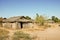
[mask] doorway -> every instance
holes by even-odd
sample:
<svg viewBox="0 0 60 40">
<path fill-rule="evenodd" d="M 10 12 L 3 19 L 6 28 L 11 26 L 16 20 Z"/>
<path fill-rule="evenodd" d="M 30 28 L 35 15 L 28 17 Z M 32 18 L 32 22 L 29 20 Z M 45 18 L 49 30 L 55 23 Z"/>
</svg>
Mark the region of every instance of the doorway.
<svg viewBox="0 0 60 40">
<path fill-rule="evenodd" d="M 21 26 L 21 30 L 23 28 L 23 24 L 24 23 L 20 22 Z"/>
</svg>

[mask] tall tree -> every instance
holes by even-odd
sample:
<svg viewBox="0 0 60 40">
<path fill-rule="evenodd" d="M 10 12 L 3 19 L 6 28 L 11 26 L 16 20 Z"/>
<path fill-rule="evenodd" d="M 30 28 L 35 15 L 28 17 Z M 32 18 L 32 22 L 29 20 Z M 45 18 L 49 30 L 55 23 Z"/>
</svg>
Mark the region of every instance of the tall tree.
<svg viewBox="0 0 60 40">
<path fill-rule="evenodd" d="M 36 22 L 42 25 L 43 25 L 45 20 L 44 16 L 36 14 L 36 19 L 35 17 Z"/>
<path fill-rule="evenodd" d="M 39 16 L 37 12 L 35 20 L 38 24 L 39 22 Z"/>
<path fill-rule="evenodd" d="M 57 17 L 53 16 L 52 15 L 52 19 L 54 22 L 58 22 L 59 20 Z"/>
<path fill-rule="evenodd" d="M 52 16 L 52 20 L 55 20 L 55 16 Z"/>
</svg>

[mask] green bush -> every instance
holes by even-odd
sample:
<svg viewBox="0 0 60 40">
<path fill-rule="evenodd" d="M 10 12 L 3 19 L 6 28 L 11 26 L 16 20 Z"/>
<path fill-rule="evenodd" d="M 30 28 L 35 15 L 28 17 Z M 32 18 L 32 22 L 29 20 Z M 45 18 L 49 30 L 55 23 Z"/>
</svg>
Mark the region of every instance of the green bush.
<svg viewBox="0 0 60 40">
<path fill-rule="evenodd" d="M 15 32 L 13 36 L 13 40 L 32 40 L 32 39 L 29 35 L 29 34 L 24 33 L 20 31 L 16 31 L 18 32 Z"/>
<path fill-rule="evenodd" d="M 37 14 L 36 15 L 35 21 L 37 24 L 44 25 L 45 19 L 45 17 L 41 15 Z"/>
</svg>

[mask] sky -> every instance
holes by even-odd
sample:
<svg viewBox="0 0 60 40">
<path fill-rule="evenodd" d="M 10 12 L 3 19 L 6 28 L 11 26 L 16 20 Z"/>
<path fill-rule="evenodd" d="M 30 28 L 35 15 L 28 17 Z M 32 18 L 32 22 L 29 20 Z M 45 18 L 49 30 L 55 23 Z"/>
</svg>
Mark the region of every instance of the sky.
<svg viewBox="0 0 60 40">
<path fill-rule="evenodd" d="M 13 16 L 31 16 L 29 17 L 34 18 L 36 15 L 37 12 L 39 15 L 48 16 L 46 17 L 56 16 L 60 18 L 60 0 L 0 0 L 0 17 L 8 17 L 6 18 Z"/>
</svg>

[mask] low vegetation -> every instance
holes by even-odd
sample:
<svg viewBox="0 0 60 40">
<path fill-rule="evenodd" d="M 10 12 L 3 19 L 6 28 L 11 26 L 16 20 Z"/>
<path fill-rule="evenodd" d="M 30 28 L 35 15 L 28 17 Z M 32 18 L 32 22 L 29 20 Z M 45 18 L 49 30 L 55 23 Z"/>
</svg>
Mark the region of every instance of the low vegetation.
<svg viewBox="0 0 60 40">
<path fill-rule="evenodd" d="M 52 25 L 44 24 L 46 20 L 48 24 L 49 23 L 48 21 L 50 20 L 50 21 L 53 21 L 54 23 L 60 23 L 60 19 L 54 16 L 51 17 L 51 19 L 47 19 L 44 16 L 38 14 L 37 13 L 35 19 L 34 19 L 36 24 L 39 25 L 39 28 L 38 29 L 36 28 L 36 29 L 30 29 L 30 31 L 34 31 L 39 29 L 40 32 L 40 27 L 43 30 L 49 27 L 52 27 Z M 29 34 L 20 31 L 17 31 L 13 34 L 12 38 L 11 38 L 12 40 L 33 40 L 33 38 Z M 8 31 L 0 29 L 0 40 L 8 40 L 9 36 L 8 36 L 8 33 L 9 33 Z M 3 20 L 3 18 L 0 18 L 0 27 L 2 27 L 2 20 Z M 31 18 L 28 16 L 25 17 L 26 19 L 30 20 Z M 9 29 L 10 27 L 8 27 L 9 25 L 5 25 L 5 28 Z M 6 19 L 5 17 L 4 19 Z M 23 16 L 24 17 L 24 16 Z M 48 21 L 47 20 L 48 20 Z M 51 22 L 50 22 L 51 23 Z M 52 24 L 53 24 L 53 23 Z M 60 26 L 60 25 L 59 25 Z M 18 28 L 17 28 L 18 29 Z"/>
<path fill-rule="evenodd" d="M 20 31 L 16 31 L 18 32 L 15 32 L 13 36 L 13 40 L 32 40 L 32 37 L 31 39 L 30 35 Z"/>
<path fill-rule="evenodd" d="M 7 40 L 8 38 L 8 34 L 9 32 L 5 30 L 1 29 L 0 30 L 0 40 Z"/>
</svg>

